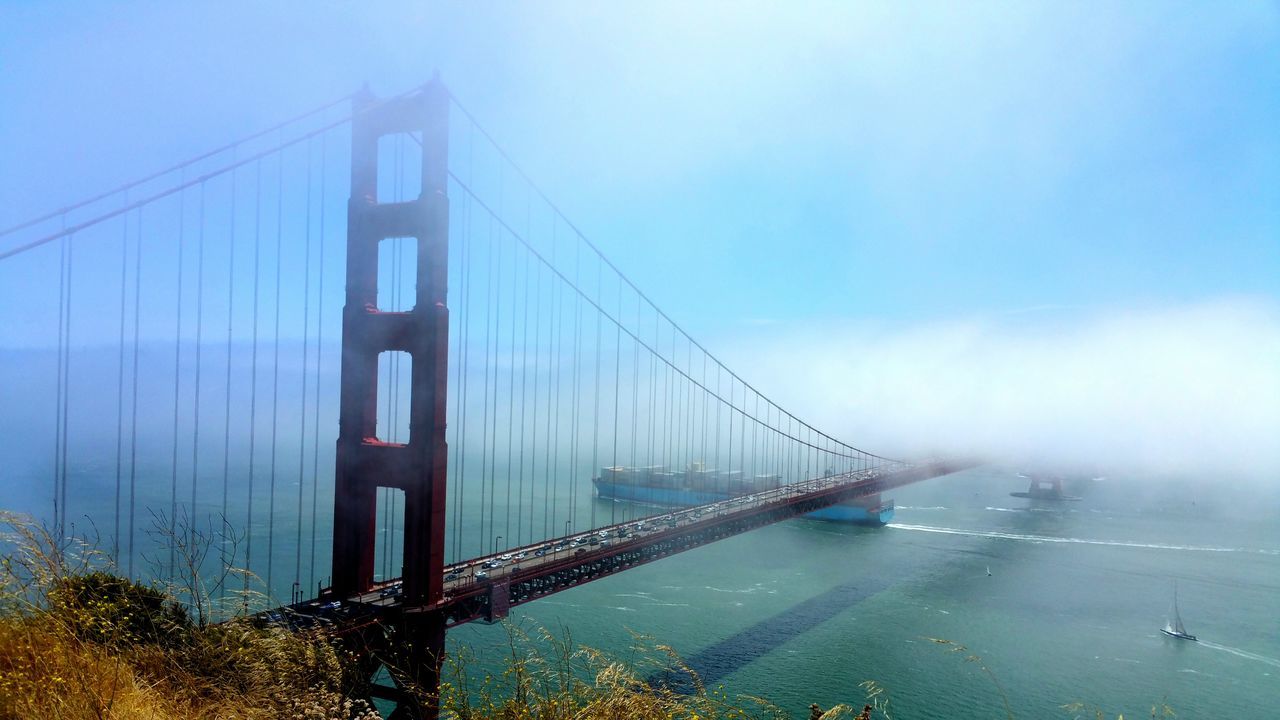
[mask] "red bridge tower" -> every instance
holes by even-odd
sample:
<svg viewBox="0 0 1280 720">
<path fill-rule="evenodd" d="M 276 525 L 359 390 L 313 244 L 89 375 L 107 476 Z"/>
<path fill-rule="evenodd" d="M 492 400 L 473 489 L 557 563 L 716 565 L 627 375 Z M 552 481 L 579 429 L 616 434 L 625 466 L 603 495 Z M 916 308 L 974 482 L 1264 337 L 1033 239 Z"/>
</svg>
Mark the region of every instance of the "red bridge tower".
<svg viewBox="0 0 1280 720">
<path fill-rule="evenodd" d="M 436 693 L 445 637 L 444 619 L 431 609 L 442 599 L 445 526 L 448 311 L 446 304 L 449 214 L 447 191 L 449 95 L 438 77 L 416 93 L 378 102 L 366 91 L 355 99 L 352 123 L 351 190 L 348 212 L 345 306 L 343 312 L 340 419 L 336 458 L 332 590 L 341 599 L 372 589 L 374 579 L 376 500 L 379 487 L 404 491 L 403 607 L 423 610 L 400 613 L 395 632 L 402 635 L 394 645 L 393 675 L 401 686 L 410 681 L 429 694 Z M 379 353 L 405 351 L 412 359 L 409 436 L 404 444 L 379 440 L 376 427 Z M 405 202 L 378 202 L 378 139 L 400 133 L 421 133 L 421 195 Z M 417 248 L 415 306 L 402 313 L 377 308 L 379 245 L 390 238 L 413 238 Z M 402 702 L 399 714 L 435 717 L 435 703 L 410 709 Z"/>
</svg>

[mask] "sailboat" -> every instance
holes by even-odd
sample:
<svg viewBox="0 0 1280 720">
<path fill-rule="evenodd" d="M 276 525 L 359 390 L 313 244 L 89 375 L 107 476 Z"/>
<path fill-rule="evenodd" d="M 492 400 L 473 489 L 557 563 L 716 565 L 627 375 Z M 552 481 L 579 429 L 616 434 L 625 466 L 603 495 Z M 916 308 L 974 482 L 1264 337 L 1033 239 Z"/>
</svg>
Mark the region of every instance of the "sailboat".
<svg viewBox="0 0 1280 720">
<path fill-rule="evenodd" d="M 1182 621 L 1178 610 L 1176 584 L 1175 582 L 1172 610 L 1171 615 L 1171 621 L 1167 619 L 1165 627 L 1160 630 L 1164 633 L 1169 636 L 1181 639 L 1193 641 L 1197 641 L 1196 636 L 1187 633 Z"/>
</svg>

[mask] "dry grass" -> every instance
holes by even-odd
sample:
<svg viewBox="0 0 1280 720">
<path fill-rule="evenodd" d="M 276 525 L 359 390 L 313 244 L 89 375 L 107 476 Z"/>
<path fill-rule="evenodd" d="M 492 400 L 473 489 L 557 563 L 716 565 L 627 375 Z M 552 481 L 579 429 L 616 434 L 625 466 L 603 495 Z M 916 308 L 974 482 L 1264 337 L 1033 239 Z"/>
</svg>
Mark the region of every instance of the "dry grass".
<svg viewBox="0 0 1280 720">
<path fill-rule="evenodd" d="M 193 621 L 185 605 L 179 604 L 169 592 L 128 581 L 102 571 L 106 560 L 84 543 L 58 544 L 50 533 L 23 518 L 5 514 L 5 552 L 0 561 L 0 718 L 153 718 L 157 720 L 220 718 L 327 718 L 376 717 L 361 703 L 350 703 L 342 694 L 345 666 L 338 648 L 323 636 L 290 633 L 277 628 L 260 627 L 242 617 L 219 625 Z"/>
</svg>

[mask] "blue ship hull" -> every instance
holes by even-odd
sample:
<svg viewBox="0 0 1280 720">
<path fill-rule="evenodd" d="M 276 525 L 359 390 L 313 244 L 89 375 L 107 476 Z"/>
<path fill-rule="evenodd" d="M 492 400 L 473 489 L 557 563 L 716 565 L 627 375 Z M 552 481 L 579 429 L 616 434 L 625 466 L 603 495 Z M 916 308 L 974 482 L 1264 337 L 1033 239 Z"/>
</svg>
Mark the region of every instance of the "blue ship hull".
<svg viewBox="0 0 1280 720">
<path fill-rule="evenodd" d="M 610 483 L 595 479 L 594 483 L 600 498 L 670 507 L 689 507 L 722 501 L 732 497 L 726 493 L 678 488 L 667 488 Z M 892 521 L 894 514 L 894 509 L 891 503 L 876 509 L 869 509 L 854 505 L 840 504 L 806 514 L 808 518 L 837 522 L 880 526 Z"/>
</svg>

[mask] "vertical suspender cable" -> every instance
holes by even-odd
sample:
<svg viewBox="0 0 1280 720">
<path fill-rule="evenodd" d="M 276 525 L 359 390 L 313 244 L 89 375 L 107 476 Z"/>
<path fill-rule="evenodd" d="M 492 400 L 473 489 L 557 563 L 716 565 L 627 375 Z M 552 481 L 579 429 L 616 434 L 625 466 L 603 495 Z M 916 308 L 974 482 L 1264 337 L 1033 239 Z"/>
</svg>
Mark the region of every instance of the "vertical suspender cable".
<svg viewBox="0 0 1280 720">
<path fill-rule="evenodd" d="M 228 513 L 229 507 L 230 449 L 233 349 L 234 305 L 236 268 L 235 263 L 235 247 L 237 215 L 237 170 L 232 170 L 230 182 L 230 209 L 228 241 L 226 356 L 226 372 L 224 380 L 224 418 L 222 491 L 221 504 L 220 526 L 225 529 L 229 529 Z M 220 576 L 225 578 L 235 559 L 228 556 L 224 549 L 222 556 L 223 567 Z M 226 583 L 219 581 L 219 598 L 225 599 Z M 233 151 L 233 163 L 236 156 Z"/>
<path fill-rule="evenodd" d="M 68 238 L 64 236 L 60 241 L 59 252 L 58 317 L 57 342 L 57 354 L 55 406 L 55 435 L 53 489 L 53 521 L 58 539 L 63 538 L 62 509 L 63 500 L 61 490 L 62 486 L 63 394 L 65 339 L 67 277 L 67 258 Z M 65 215 L 61 223 L 65 226 Z"/>
<path fill-rule="evenodd" d="M 766 428 L 766 432 L 769 437 L 769 450 L 767 471 L 771 474 L 780 475 L 780 465 L 779 465 L 781 429 L 781 417 L 779 416 L 778 423 L 779 427 L 775 428 L 772 424 L 773 423 L 772 410 L 773 406 L 771 402 L 765 407 L 769 417 L 769 423 Z"/>
<path fill-rule="evenodd" d="M 65 237 L 59 242 L 59 255 L 58 268 L 59 272 L 58 291 L 58 318 L 56 356 L 54 417 L 55 425 L 55 439 L 53 457 L 52 491 L 52 520 L 59 538 L 61 537 L 61 495 L 60 491 L 61 465 L 61 447 L 62 429 L 61 420 L 62 394 L 63 328 L 65 312 L 65 289 L 66 247 L 67 241 Z"/>
<path fill-rule="evenodd" d="M 199 226 L 197 241 L 197 269 L 195 358 L 194 379 L 192 461 L 191 501 L 188 510 L 188 521 L 192 524 L 189 529 L 190 539 L 194 541 L 197 530 L 195 518 L 198 486 L 199 456 L 200 401 L 202 341 L 205 218 L 206 184 L 200 183 L 200 188 L 198 218 Z"/>
<path fill-rule="evenodd" d="M 115 569 L 119 569 L 121 538 L 122 471 L 123 452 L 124 382 L 125 337 L 129 226 L 127 213 L 122 217 L 120 280 L 120 310 L 118 342 L 117 403 L 117 428 L 115 468 L 114 525 L 111 548 L 111 560 Z M 128 203 L 127 190 L 124 196 L 124 204 Z"/>
<path fill-rule="evenodd" d="M 303 323 L 300 407 L 300 421 L 298 475 L 297 517 L 295 533 L 295 569 L 294 578 L 295 592 L 301 592 L 302 537 L 304 492 L 306 487 L 305 468 L 306 434 L 307 428 L 308 353 L 310 309 L 311 255 L 312 186 L 313 182 L 313 154 L 312 141 L 308 140 L 306 147 L 307 159 L 304 240 L 305 246 L 304 259 Z"/>
<path fill-rule="evenodd" d="M 480 555 L 485 554 L 487 547 L 485 541 L 487 536 L 485 527 L 486 483 L 488 467 L 488 453 L 487 449 L 489 420 L 489 373 L 490 351 L 490 333 L 492 326 L 492 290 L 493 278 L 492 263 L 493 259 L 492 236 L 492 218 L 490 218 L 489 246 L 487 256 L 488 268 L 485 293 L 486 301 L 486 313 L 484 369 L 483 373 L 484 383 L 482 427 L 480 489 L 480 511 L 479 534 Z"/>
<path fill-rule="evenodd" d="M 465 462 L 466 386 L 466 370 L 467 306 L 467 252 L 468 242 L 466 222 L 469 199 L 464 195 L 463 199 L 464 207 L 458 252 L 459 258 L 460 280 L 456 351 L 457 382 L 454 389 L 456 422 L 454 423 L 453 462 L 453 486 L 451 494 L 453 501 L 453 546 L 454 560 L 459 561 L 463 558 L 462 547 L 462 529 L 463 485 L 461 472 Z"/>
<path fill-rule="evenodd" d="M 633 343 L 632 374 L 633 378 L 631 410 L 632 408 L 630 451 L 630 465 L 634 472 L 637 467 L 636 456 L 636 437 L 638 421 L 639 391 L 639 339 L 641 320 L 641 306 L 639 297 L 637 295 L 637 311 L 636 315 L 637 321 L 635 337 Z M 616 524 L 616 519 L 611 519 L 611 524 Z M 616 501 L 613 508 L 616 509 Z M 629 516 L 629 511 L 625 511 Z"/>
<path fill-rule="evenodd" d="M 690 411 L 686 401 L 686 392 L 687 386 L 685 378 L 691 375 L 692 367 L 687 352 L 684 370 L 679 373 L 673 372 L 673 390 L 675 410 L 677 421 L 677 429 L 675 437 L 675 456 L 679 467 L 686 473 L 690 470 L 687 454 L 689 446 L 688 437 L 691 430 L 690 425 Z M 673 362 L 678 356 L 678 343 L 675 330 L 673 327 Z"/>
<path fill-rule="evenodd" d="M 463 235 L 461 263 L 462 267 L 462 305 L 459 324 L 460 331 L 461 373 L 459 409 L 461 413 L 460 430 L 461 438 L 457 445 L 456 456 L 458 460 L 455 475 L 458 499 L 456 507 L 457 519 L 455 523 L 456 538 L 455 547 L 460 559 L 465 556 L 462 545 L 464 540 L 462 521 L 466 488 L 468 484 L 465 469 L 468 454 L 467 435 L 467 423 L 469 376 L 469 359 L 471 312 L 470 307 L 471 279 L 472 225 L 471 198 L 464 195 Z"/>
<path fill-rule="evenodd" d="M 657 412 L 656 408 L 658 395 L 657 368 L 657 358 L 656 349 L 659 345 L 659 318 L 655 312 L 654 339 L 652 343 L 652 349 L 646 347 L 644 356 L 648 364 L 647 391 L 648 401 L 646 419 L 647 428 L 644 444 L 646 463 L 649 467 L 658 470 L 666 470 L 655 462 L 656 436 L 655 432 Z M 630 520 L 634 512 L 632 504 L 628 503 L 626 507 L 626 520 Z"/>
<path fill-rule="evenodd" d="M 311 499 L 310 548 L 308 566 L 308 578 L 307 589 L 315 585 L 314 575 L 316 546 L 316 533 L 318 505 L 320 428 L 320 411 L 323 347 L 324 273 L 325 247 L 325 220 L 327 180 L 327 132 L 320 135 L 320 181 L 318 243 L 316 349 L 313 413 L 313 445 Z"/>
<path fill-rule="evenodd" d="M 73 269 L 76 264 L 76 239 L 74 235 L 67 238 L 67 326 L 67 340 L 64 344 L 66 358 L 63 362 L 63 480 L 63 522 L 61 526 L 64 538 L 67 531 L 67 507 L 69 500 L 67 493 L 67 479 L 69 472 L 67 461 L 67 449 L 70 444 L 70 397 L 72 397 L 72 292 L 75 288 Z"/>
<path fill-rule="evenodd" d="M 701 424 L 701 449 L 700 453 L 704 471 L 708 469 L 706 461 L 708 453 L 708 447 L 707 436 L 709 428 L 709 407 L 711 400 L 707 395 L 705 388 L 708 388 L 707 379 L 707 356 L 705 352 L 702 355 L 703 364 L 701 383 L 703 389 L 700 395 L 702 415 Z"/>
<path fill-rule="evenodd" d="M 560 436 L 561 378 L 563 327 L 562 319 L 563 309 L 563 294 L 562 283 L 553 283 L 551 289 L 552 323 L 548 346 L 550 357 L 548 364 L 548 406 L 549 430 L 547 434 L 548 446 L 547 461 L 550 467 L 550 484 L 547 496 L 549 503 L 549 515 L 544 518 L 544 538 L 553 536 L 556 525 L 556 512 L 559 499 L 559 468 L 560 450 L 558 446 Z M 552 234 L 552 267 L 556 267 L 557 241 L 557 225 L 553 215 Z"/>
<path fill-rule="evenodd" d="M 656 442 L 655 437 L 656 415 L 656 404 L 658 395 L 657 384 L 657 361 L 656 350 L 648 350 L 645 354 L 649 366 L 648 377 L 648 385 L 647 430 L 645 442 L 647 465 L 651 468 L 655 468 L 654 455 Z M 653 348 L 657 348 L 659 344 L 659 319 L 655 312 L 655 322 Z M 627 509 L 628 521 L 632 513 L 632 506 L 628 504 Z"/>
<path fill-rule="evenodd" d="M 136 477 L 139 356 L 140 334 L 142 229 L 143 209 L 139 207 L 136 222 L 134 285 L 134 304 L 131 388 L 132 392 L 131 407 L 129 493 L 129 515 L 128 548 L 126 567 L 126 576 L 133 578 L 133 567 L 135 528 Z"/>
<path fill-rule="evenodd" d="M 752 421 L 751 465 L 753 477 L 759 474 L 760 468 L 758 464 L 759 457 L 760 441 L 758 438 L 758 432 L 760 428 L 759 413 L 759 394 L 756 392 L 756 397 L 755 406 L 751 417 Z"/>
<path fill-rule="evenodd" d="M 682 389 L 684 395 L 687 416 L 686 423 L 685 455 L 686 465 L 694 463 L 694 444 L 697 433 L 696 427 L 698 419 L 697 410 L 698 397 L 691 379 L 683 382 Z M 686 365 L 690 372 L 690 379 L 693 367 L 692 343 L 686 343 Z M 705 365 L 703 371 L 705 381 Z"/>
<path fill-rule="evenodd" d="M 719 398 L 723 397 L 721 389 L 722 373 L 722 367 L 717 363 L 716 369 L 715 428 L 715 440 L 714 444 L 715 456 L 715 467 L 718 476 L 725 471 L 721 469 L 721 418 L 724 402 Z"/>
<path fill-rule="evenodd" d="M 759 396 L 757 395 L 755 415 L 756 425 L 753 426 L 753 443 L 758 449 L 756 453 L 756 475 L 768 474 L 770 468 L 772 440 L 771 435 L 772 428 L 771 424 L 772 420 L 767 400 L 762 420 L 759 409 Z M 759 440 L 755 441 L 757 429 L 759 434 Z"/>
<path fill-rule="evenodd" d="M 618 465 L 618 436 L 619 432 L 618 425 L 619 421 L 621 352 L 622 284 L 618 284 L 618 309 L 617 314 L 619 321 L 615 327 L 615 362 L 614 389 L 613 440 L 611 466 L 615 473 L 615 477 L 610 478 L 616 482 L 621 481 L 621 477 L 616 476 Z M 616 522 L 616 502 L 610 502 L 610 508 L 611 524 Z"/>
<path fill-rule="evenodd" d="M 248 460 L 246 516 L 245 532 L 246 536 L 246 571 L 252 572 L 253 513 L 254 497 L 256 435 L 257 357 L 259 330 L 259 308 L 261 264 L 261 210 L 262 198 L 261 175 L 261 159 L 255 162 L 255 186 L 253 256 L 253 298 L 250 381 L 249 442 Z M 248 586 L 249 572 L 246 572 L 244 580 L 246 590 Z"/>
<path fill-rule="evenodd" d="M 784 455 L 784 471 L 782 481 L 785 484 L 789 483 L 794 469 L 793 463 L 793 456 L 795 445 L 794 441 L 787 440 L 783 451 Z M 787 434 L 790 435 L 793 431 L 793 419 L 788 417 L 787 424 Z"/>
<path fill-rule="evenodd" d="M 530 255 L 526 251 L 525 258 L 524 290 L 521 350 L 521 394 L 520 413 L 521 421 L 518 475 L 518 503 L 524 503 L 524 483 L 527 415 L 527 385 L 529 348 L 528 343 L 530 269 Z M 524 513 L 517 506 L 517 537 L 524 537 L 523 528 Z M 528 543 L 532 543 L 532 523 L 529 525 Z M 528 219 L 526 219 L 526 232 L 528 227 Z"/>
<path fill-rule="evenodd" d="M 658 404 L 662 406 L 652 424 L 660 434 L 660 441 L 657 433 L 653 439 L 653 446 L 658 452 L 658 461 L 654 464 L 662 466 L 663 470 L 670 471 L 675 469 L 671 460 L 671 398 L 671 391 L 668 372 L 669 366 L 658 361 L 667 359 L 662 354 L 662 323 L 654 317 L 653 338 L 653 351 L 649 361 L 654 365 L 655 373 L 662 375 L 662 392 L 658 392 L 658 375 L 654 374 L 654 396 L 658 398 Z"/>
<path fill-rule="evenodd" d="M 393 425 L 392 407 L 395 395 L 394 380 L 394 354 L 380 355 L 380 372 L 385 373 L 385 377 L 378 380 L 379 391 L 385 394 L 386 400 L 384 408 L 385 415 L 381 430 L 375 434 L 390 442 Z M 387 550 L 389 529 L 385 517 L 388 504 L 390 488 L 375 488 L 375 493 L 380 497 L 376 499 L 375 515 L 381 535 L 381 542 L 376 544 L 381 554 L 375 561 L 379 568 L 380 579 L 385 579 L 388 569 L 388 562 Z M 387 253 L 390 257 L 388 268 L 390 279 L 388 293 L 393 300 L 395 292 L 394 285 L 396 255 L 392 249 L 388 249 Z M 380 245 L 385 244 L 394 246 L 395 239 L 388 241 L 380 241 Z M 388 307 L 394 307 L 392 300 L 388 300 Z"/>
<path fill-rule="evenodd" d="M 674 432 L 676 428 L 674 400 L 674 392 L 675 380 L 673 376 L 673 368 L 676 361 L 675 352 L 675 329 L 672 327 L 672 348 L 671 365 L 662 364 L 661 369 L 663 376 L 663 403 L 664 409 L 663 418 L 664 426 L 662 434 L 663 451 L 662 456 L 662 464 L 672 466 L 668 469 L 673 472 L 678 470 L 674 461 L 675 453 L 675 437 Z M 655 345 L 655 351 L 659 347 Z"/>
<path fill-rule="evenodd" d="M 63 390 L 61 396 L 62 403 L 61 464 L 61 476 L 60 480 L 62 501 L 61 508 L 62 515 L 59 524 L 59 538 L 65 537 L 67 530 L 67 517 L 69 499 L 67 488 L 69 471 L 68 462 L 69 432 L 70 361 L 71 345 L 73 274 L 74 250 L 74 235 L 67 237 L 66 250 L 66 317 L 64 326 L 65 338 L 63 343 L 64 359 L 62 366 L 62 382 Z"/>
<path fill-rule="evenodd" d="M 690 376 L 692 369 L 686 356 L 683 370 L 677 363 L 679 356 L 678 340 L 675 328 L 673 326 L 672 365 L 670 370 L 672 391 L 673 421 L 674 425 L 672 446 L 673 463 L 678 471 L 686 473 L 689 471 L 687 457 L 689 425 L 689 409 L 686 403 L 685 393 L 686 387 L 686 377 Z"/>
<path fill-rule="evenodd" d="M 503 231 L 500 223 L 491 224 L 490 245 L 491 253 L 496 253 L 496 261 L 493 270 L 495 281 L 491 283 L 493 294 L 489 301 L 492 305 L 494 318 L 493 328 L 492 385 L 492 430 L 489 448 L 489 512 L 490 534 L 496 534 L 497 518 L 495 507 L 497 494 L 496 483 L 496 470 L 498 435 L 498 397 L 499 393 L 501 298 L 502 291 Z"/>
<path fill-rule="evenodd" d="M 739 428 L 740 435 L 739 440 L 739 464 L 743 479 L 745 480 L 747 470 L 746 449 L 746 429 L 749 417 L 746 411 L 747 399 L 749 388 L 744 382 L 740 382 L 743 391 L 743 395 Z"/>
<path fill-rule="evenodd" d="M 683 376 L 688 374 L 689 368 L 687 362 L 684 371 L 679 370 L 678 362 L 677 332 L 673 325 L 672 330 L 672 365 L 668 366 L 667 374 L 670 379 L 671 408 L 669 416 L 672 427 L 671 456 L 675 459 L 673 463 L 675 471 L 687 471 L 687 463 L 683 462 L 683 455 L 682 448 L 685 436 L 688 430 L 686 412 L 683 395 L 684 386 Z"/>
<path fill-rule="evenodd" d="M 506 469 L 506 504 L 505 535 L 512 540 L 512 545 L 520 545 L 519 520 L 521 515 L 517 510 L 517 532 L 512 536 L 511 525 L 513 508 L 512 503 L 512 492 L 513 470 L 515 456 L 514 447 L 515 436 L 514 431 L 514 423 L 516 414 L 515 399 L 516 357 L 517 315 L 520 305 L 520 297 L 517 291 L 520 279 L 519 274 L 518 247 L 513 241 L 512 245 L 513 255 L 511 263 L 512 272 L 511 293 L 511 330 L 508 361 L 510 365 L 509 379 L 507 452 Z"/>
<path fill-rule="evenodd" d="M 654 456 L 654 452 L 659 450 L 658 445 L 658 381 L 658 348 L 660 344 L 659 335 L 662 331 L 658 314 L 654 312 L 653 319 L 653 347 L 646 351 L 645 356 L 649 361 L 649 433 L 645 437 L 645 448 L 649 451 L 648 458 L 650 468 L 656 468 L 667 471 L 666 460 Z M 627 521 L 634 513 L 634 503 L 627 502 Z M 663 460 L 659 465 L 658 460 Z"/>
<path fill-rule="evenodd" d="M 725 481 L 722 491 L 726 495 L 729 491 L 730 480 L 732 476 L 734 440 L 734 421 L 736 413 L 734 409 L 734 388 L 736 376 L 730 373 L 730 380 L 726 413 L 728 417 L 727 440 L 727 460 Z M 721 404 L 725 404 L 722 400 Z"/>
<path fill-rule="evenodd" d="M 596 311 L 596 345 L 594 378 L 595 382 L 595 390 L 593 396 L 593 415 L 592 424 L 593 430 L 591 474 L 601 471 L 599 464 L 599 438 L 601 367 L 602 348 L 603 344 L 602 327 L 602 312 Z M 597 260 L 597 289 L 596 294 L 599 302 L 602 306 L 604 301 L 602 286 L 602 266 Z M 588 494 L 588 501 L 590 505 L 590 524 L 592 528 L 596 527 L 596 501 Z"/>
<path fill-rule="evenodd" d="M 675 461 L 676 455 L 675 449 L 678 426 L 678 419 L 675 406 L 675 381 L 674 374 L 677 360 L 674 349 L 675 339 L 675 332 L 673 327 L 672 334 L 672 353 L 669 360 L 661 354 L 661 350 L 655 345 L 658 354 L 657 361 L 667 361 L 657 363 L 663 375 L 663 412 L 660 420 L 663 424 L 662 438 L 663 448 L 661 459 L 664 466 L 668 466 L 668 471 L 676 473 L 679 469 Z"/>
<path fill-rule="evenodd" d="M 542 269 L 540 264 L 534 266 L 537 270 L 537 282 L 535 288 L 534 321 L 534 360 L 533 379 L 532 428 L 530 446 L 530 474 L 529 529 L 531 538 L 534 533 L 535 507 L 534 496 L 537 486 L 537 474 L 538 410 L 538 393 L 540 381 L 541 364 L 542 286 Z"/>
<path fill-rule="evenodd" d="M 514 456 L 515 383 L 516 330 L 518 325 L 516 318 L 519 305 L 519 296 L 517 292 L 519 280 L 519 261 L 513 256 L 511 264 L 512 271 L 511 294 L 511 330 L 508 359 L 510 367 L 509 376 L 509 393 L 507 402 L 508 422 L 506 472 L 505 536 L 513 541 L 512 545 L 520 545 L 519 534 L 511 535 L 513 466 Z M 517 251 L 513 243 L 513 254 Z"/>
<path fill-rule="evenodd" d="M 176 528 L 177 503 L 176 499 L 179 435 L 179 431 L 181 337 L 183 288 L 184 241 L 185 231 L 185 190 L 179 193 L 179 221 L 177 267 L 177 295 L 175 319 L 175 336 L 173 416 L 172 429 L 173 433 L 171 479 L 171 500 L 168 532 L 169 536 L 169 563 L 167 571 L 170 579 L 174 578 L 176 554 L 176 543 L 172 541 Z"/>
<path fill-rule="evenodd" d="M 283 197 L 284 193 L 283 172 L 284 150 L 277 155 L 276 230 L 273 366 L 272 385 L 272 417 L 268 512 L 268 520 L 266 590 L 270 597 L 274 597 L 273 578 L 274 556 L 274 531 L 278 437 L 279 378 L 281 295 L 283 232 Z"/>
<path fill-rule="evenodd" d="M 469 306 L 469 257 L 471 241 L 470 232 L 471 198 L 464 193 L 459 236 L 459 273 L 460 277 L 457 354 L 458 380 L 455 390 L 455 410 L 458 420 L 455 424 L 454 443 L 454 486 L 451 493 L 454 505 L 453 531 L 454 535 L 453 549 L 455 561 L 460 561 L 464 558 L 462 524 L 464 503 L 465 479 L 463 472 L 466 458 L 467 384 Z M 467 152 L 467 171 L 469 178 L 473 170 L 474 139 L 472 133 L 468 133 Z"/>
<path fill-rule="evenodd" d="M 579 437 L 579 417 L 581 378 L 582 310 L 581 298 L 574 296 L 574 308 L 575 312 L 574 329 L 573 409 L 571 415 L 571 438 L 569 460 L 571 469 L 570 478 L 570 503 L 568 507 L 570 525 L 576 528 L 577 522 L 578 488 L 578 472 L 580 464 L 578 458 L 580 448 Z M 575 286 L 578 282 L 580 274 L 580 245 L 575 244 Z"/>
<path fill-rule="evenodd" d="M 566 522 L 571 528 L 575 526 L 576 515 L 578 466 L 578 417 L 580 366 L 581 301 L 575 293 L 569 297 L 572 303 L 573 323 L 572 339 L 573 357 L 570 376 L 573 384 L 572 388 L 566 388 L 565 392 L 569 393 L 570 405 L 568 416 L 568 450 L 566 455 L 568 480 L 568 499 L 565 506 Z M 575 287 L 578 283 L 577 253 L 575 244 Z"/>
<path fill-rule="evenodd" d="M 543 537 L 551 537 L 553 533 L 556 496 L 558 464 L 558 450 L 556 446 L 559 437 L 558 428 L 559 414 L 560 314 L 561 306 L 560 283 L 553 277 L 549 292 L 548 338 L 547 353 L 547 403 L 544 463 L 544 508 Z M 554 215 L 552 221 L 551 269 L 558 269 L 556 263 L 557 239 Z"/>
</svg>

